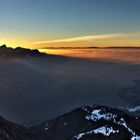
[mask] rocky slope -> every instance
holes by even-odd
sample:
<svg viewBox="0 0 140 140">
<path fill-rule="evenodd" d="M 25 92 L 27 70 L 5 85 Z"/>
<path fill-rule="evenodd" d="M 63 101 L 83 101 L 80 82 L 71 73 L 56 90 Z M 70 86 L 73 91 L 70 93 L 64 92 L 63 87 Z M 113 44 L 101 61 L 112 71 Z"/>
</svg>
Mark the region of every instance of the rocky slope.
<svg viewBox="0 0 140 140">
<path fill-rule="evenodd" d="M 0 118 L 0 140 L 22 140 L 26 139 L 25 135 L 26 136 L 25 132 L 26 134 L 26 129 L 24 127 L 10 122 L 1 117 Z"/>
<path fill-rule="evenodd" d="M 92 140 L 96 139 L 101 140 L 140 140 L 140 118 L 135 116 L 133 116 L 129 113 L 118 109 L 115 109 L 103 106 L 94 105 L 92 106 L 85 106 L 74 110 L 68 113 L 58 117 L 56 119 L 44 122 L 39 125 L 34 126 L 30 127 L 25 127 L 18 125 L 15 124 L 5 120 L 4 118 L 0 118 L 0 139 L 3 140 Z"/>
<path fill-rule="evenodd" d="M 54 120 L 49 122 L 45 124 L 43 129 L 45 130 L 47 135 L 47 139 L 54 140 L 68 140 L 66 139 L 73 140 L 81 140 L 106 139 L 111 140 L 109 139 L 116 140 L 123 140 L 128 139 L 135 140 L 133 139 L 139 140 L 140 138 L 140 118 L 131 116 L 131 114 L 129 114 L 120 110 L 102 106 L 98 106 L 94 105 L 95 106 L 88 106 L 77 109 L 69 113 L 59 117 Z"/>
</svg>

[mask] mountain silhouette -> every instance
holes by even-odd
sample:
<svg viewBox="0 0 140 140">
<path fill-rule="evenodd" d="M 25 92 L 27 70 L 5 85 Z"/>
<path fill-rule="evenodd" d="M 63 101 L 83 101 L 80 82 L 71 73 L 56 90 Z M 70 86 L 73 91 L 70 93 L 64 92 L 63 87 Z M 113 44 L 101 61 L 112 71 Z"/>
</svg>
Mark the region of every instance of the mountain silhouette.
<svg viewBox="0 0 140 140">
<path fill-rule="evenodd" d="M 19 47 L 18 47 L 14 49 L 6 46 L 7 45 L 3 45 L 1 46 L 0 47 L 0 57 L 28 57 L 33 56 L 31 57 L 44 56 L 48 55 L 44 53 L 40 53 L 36 48 L 35 50 L 27 49 Z"/>
</svg>

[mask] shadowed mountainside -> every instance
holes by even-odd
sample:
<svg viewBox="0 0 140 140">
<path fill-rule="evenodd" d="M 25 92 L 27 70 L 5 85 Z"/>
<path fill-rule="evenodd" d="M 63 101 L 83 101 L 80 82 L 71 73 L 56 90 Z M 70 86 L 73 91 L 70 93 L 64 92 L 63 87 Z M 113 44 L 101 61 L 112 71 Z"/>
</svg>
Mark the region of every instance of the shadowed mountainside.
<svg viewBox="0 0 140 140">
<path fill-rule="evenodd" d="M 107 107 L 103 106 L 94 105 L 90 106 L 85 106 L 74 110 L 68 113 L 58 117 L 56 119 L 44 122 L 39 125 L 29 127 L 25 127 L 14 124 L 7 121 L 3 118 L 0 118 L 0 138 L 3 140 L 97 140 L 95 139 L 102 140 L 126 140 L 124 139 L 131 140 L 139 140 L 140 138 L 140 118 L 133 116 L 127 112 L 117 109 Z"/>
</svg>

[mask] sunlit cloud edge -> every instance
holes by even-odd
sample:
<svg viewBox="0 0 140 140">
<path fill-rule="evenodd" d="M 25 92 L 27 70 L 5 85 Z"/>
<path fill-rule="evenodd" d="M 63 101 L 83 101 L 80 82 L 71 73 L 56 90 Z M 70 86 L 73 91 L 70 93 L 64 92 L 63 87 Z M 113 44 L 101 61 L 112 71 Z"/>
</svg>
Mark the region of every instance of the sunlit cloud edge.
<svg viewBox="0 0 140 140">
<path fill-rule="evenodd" d="M 44 44 L 59 43 L 65 43 L 70 42 L 85 41 L 89 42 L 91 41 L 102 40 L 114 38 L 122 38 L 129 37 L 133 37 L 137 36 L 136 37 L 140 36 L 140 34 L 136 34 L 137 33 L 133 34 L 108 34 L 96 35 L 84 36 L 78 37 L 66 38 L 53 40 L 49 40 L 41 41 L 31 42 L 31 44 Z"/>
</svg>

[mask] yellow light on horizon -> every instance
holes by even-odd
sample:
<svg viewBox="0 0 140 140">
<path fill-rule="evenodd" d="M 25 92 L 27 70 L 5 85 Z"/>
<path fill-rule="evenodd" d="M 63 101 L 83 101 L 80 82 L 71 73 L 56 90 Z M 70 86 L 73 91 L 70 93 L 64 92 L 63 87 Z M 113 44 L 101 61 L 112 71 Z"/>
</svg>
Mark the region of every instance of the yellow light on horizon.
<svg viewBox="0 0 140 140">
<path fill-rule="evenodd" d="M 27 45 L 29 44 L 19 40 L 6 40 L 2 39 L 4 40 L 0 40 L 0 46 L 5 44 L 7 47 L 15 48 L 21 46 L 19 47 L 27 48 L 31 48 Z"/>
</svg>

